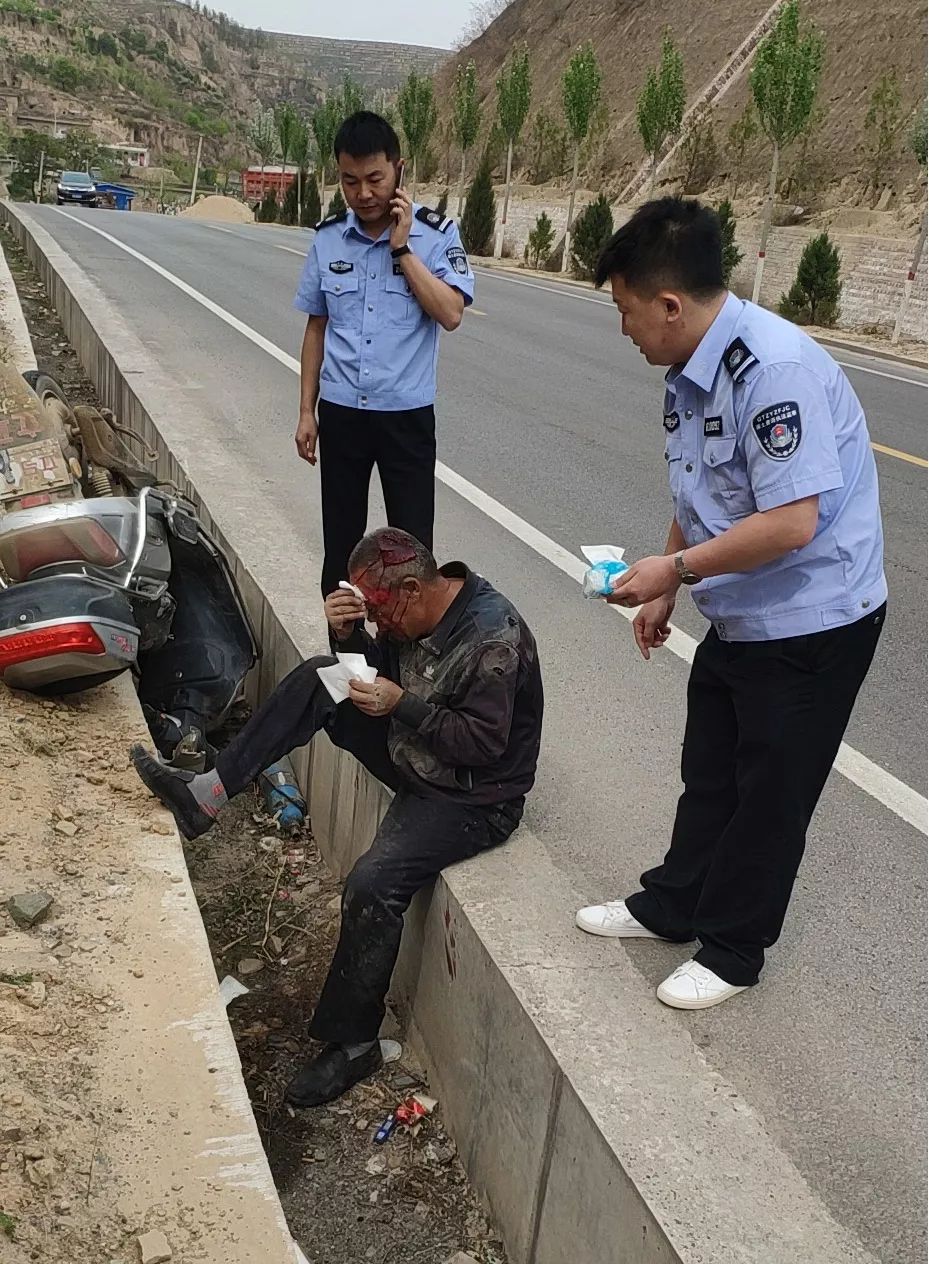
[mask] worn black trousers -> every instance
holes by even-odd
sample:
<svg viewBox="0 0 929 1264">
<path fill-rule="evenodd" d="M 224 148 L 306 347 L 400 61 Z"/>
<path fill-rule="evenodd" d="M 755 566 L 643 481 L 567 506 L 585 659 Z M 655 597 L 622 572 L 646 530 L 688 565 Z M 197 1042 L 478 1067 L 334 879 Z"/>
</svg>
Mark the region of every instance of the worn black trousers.
<svg viewBox="0 0 929 1264">
<path fill-rule="evenodd" d="M 346 880 L 342 901 L 342 922 L 338 944 L 309 1032 L 319 1040 L 336 1043 L 359 1043 L 376 1038 L 385 1013 L 385 1002 L 400 943 L 404 915 L 415 893 L 445 868 L 504 842 L 518 825 L 523 810 L 523 798 L 492 806 L 473 806 L 439 797 L 425 797 L 398 779 L 387 750 L 388 719 L 364 716 L 349 700 L 336 705 L 319 680 L 316 669 L 335 660 L 330 657 L 315 657 L 293 670 L 217 758 L 216 768 L 230 799 L 248 786 L 264 768 L 324 730 L 334 743 L 350 752 L 396 794 L 368 850 L 358 861 Z"/>
<path fill-rule="evenodd" d="M 380 411 L 346 407 L 321 400 L 318 405 L 320 473 L 324 545 L 325 552 L 321 585 L 324 598 L 337 588 L 339 581 L 347 578 L 348 556 L 366 531 L 371 470 L 377 465 L 383 493 L 388 524 L 407 531 L 431 549 L 433 542 L 435 491 L 434 485 L 436 450 L 434 407 L 430 406 L 410 410 Z"/>
<path fill-rule="evenodd" d="M 642 875 L 642 889 L 626 901 L 629 911 L 646 927 L 671 940 L 702 942 L 695 959 L 734 986 L 757 983 L 765 952 L 779 937 L 805 846 L 807 828 L 836 755 L 858 693 L 872 661 L 887 610 L 883 606 L 854 624 L 809 635 L 766 642 L 725 643 L 711 630 L 696 652 L 688 688 L 688 713 L 682 756 L 683 794 L 680 798 L 669 851 L 661 865 Z"/>
</svg>

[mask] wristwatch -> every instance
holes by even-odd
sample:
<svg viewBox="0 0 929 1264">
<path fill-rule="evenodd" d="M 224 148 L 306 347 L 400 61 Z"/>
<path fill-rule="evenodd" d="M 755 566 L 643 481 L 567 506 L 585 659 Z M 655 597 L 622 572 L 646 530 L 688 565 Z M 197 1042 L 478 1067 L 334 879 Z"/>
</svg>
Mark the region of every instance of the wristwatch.
<svg viewBox="0 0 929 1264">
<path fill-rule="evenodd" d="M 702 577 L 697 575 L 689 569 L 684 561 L 684 550 L 680 550 L 674 557 L 674 565 L 681 583 L 686 586 L 692 586 L 702 582 Z"/>
<path fill-rule="evenodd" d="M 398 260 L 404 256 L 412 253 L 411 248 L 406 244 L 391 250 L 391 258 L 394 260 Z"/>
</svg>

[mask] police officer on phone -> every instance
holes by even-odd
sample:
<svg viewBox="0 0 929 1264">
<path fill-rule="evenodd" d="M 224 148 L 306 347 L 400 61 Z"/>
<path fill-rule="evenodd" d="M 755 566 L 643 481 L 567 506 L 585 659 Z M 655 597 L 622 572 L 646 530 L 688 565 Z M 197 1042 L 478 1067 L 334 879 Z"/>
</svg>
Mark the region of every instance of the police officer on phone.
<svg viewBox="0 0 929 1264">
<path fill-rule="evenodd" d="M 299 456 L 314 466 L 319 455 L 325 556 L 322 577 L 323 596 L 333 592 L 345 577 L 349 555 L 366 530 L 371 469 L 377 465 L 389 524 L 409 532 L 429 548 L 433 544 L 436 370 L 440 329 L 455 331 L 473 298 L 474 278 L 455 223 L 446 216 L 414 203 L 402 186 L 403 172 L 398 137 L 388 121 L 364 110 L 347 118 L 336 135 L 334 149 L 347 209 L 318 223 L 293 305 L 308 316 L 301 354 L 300 416 L 295 438 Z"/>
<path fill-rule="evenodd" d="M 610 280 L 623 331 L 652 365 L 668 366 L 663 412 L 663 438 L 674 512 L 664 554 L 643 559 L 617 579 L 611 601 L 638 609 L 634 635 L 645 659 L 670 636 L 669 621 L 681 586 L 689 587 L 710 626 L 695 655 L 689 683 L 682 763 L 683 789 L 665 861 L 643 874 L 641 891 L 578 912 L 580 929 L 603 936 L 700 940 L 700 949 L 658 987 L 658 999 L 674 1008 L 703 1010 L 756 984 L 766 953 L 780 933 L 813 814 L 881 635 L 887 599 L 876 467 L 863 409 L 842 369 L 825 350 L 794 325 L 728 292 L 723 277 L 720 224 L 714 212 L 696 202 L 669 198 L 643 205 L 607 244 L 597 266 L 597 283 Z"/>
</svg>

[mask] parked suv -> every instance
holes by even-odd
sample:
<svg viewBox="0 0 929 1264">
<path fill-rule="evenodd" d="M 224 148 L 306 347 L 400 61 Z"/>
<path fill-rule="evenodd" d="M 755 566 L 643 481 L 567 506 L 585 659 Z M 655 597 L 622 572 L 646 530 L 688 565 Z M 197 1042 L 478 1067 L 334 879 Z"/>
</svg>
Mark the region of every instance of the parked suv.
<svg viewBox="0 0 929 1264">
<path fill-rule="evenodd" d="M 87 173 L 74 171 L 63 171 L 57 183 L 57 204 L 79 204 L 94 207 L 98 206 L 98 195 L 95 183 Z"/>
</svg>

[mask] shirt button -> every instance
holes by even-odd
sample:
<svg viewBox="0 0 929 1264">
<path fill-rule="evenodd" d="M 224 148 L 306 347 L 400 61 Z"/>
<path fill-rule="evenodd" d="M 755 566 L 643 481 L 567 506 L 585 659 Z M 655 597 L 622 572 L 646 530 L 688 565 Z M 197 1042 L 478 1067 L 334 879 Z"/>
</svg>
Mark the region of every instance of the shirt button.
<svg viewBox="0 0 929 1264">
<path fill-rule="evenodd" d="M 685 419 L 691 419 L 693 415 L 693 411 L 689 409 L 685 411 Z"/>
<path fill-rule="evenodd" d="M 340 292 L 342 287 L 338 284 L 336 284 L 333 288 L 336 293 Z"/>
<path fill-rule="evenodd" d="M 361 399 L 361 403 L 362 405 L 366 405 L 368 401 L 368 397 L 366 396 L 362 396 Z"/>
<path fill-rule="evenodd" d="M 368 338 L 365 340 L 367 345 L 370 345 L 372 340 L 369 338 Z"/>
<path fill-rule="evenodd" d="M 871 602 L 868 600 L 866 600 L 861 603 L 862 604 L 862 608 L 866 609 L 870 607 Z"/>
<path fill-rule="evenodd" d="M 687 473 L 688 472 L 689 473 L 693 471 L 693 466 L 691 463 L 687 463 L 685 467 Z"/>
<path fill-rule="evenodd" d="M 370 371 L 367 369 L 366 369 L 363 371 L 365 376 L 369 375 Z"/>
<path fill-rule="evenodd" d="M 373 312 L 374 308 L 373 305 L 368 305 L 367 309 L 368 311 L 369 312 Z"/>
<path fill-rule="evenodd" d="M 698 597 L 698 603 L 704 606 L 708 604 L 709 599 L 706 595 Z"/>
<path fill-rule="evenodd" d="M 377 277 L 377 273 L 373 271 L 369 274 L 371 279 L 376 279 Z"/>
</svg>

